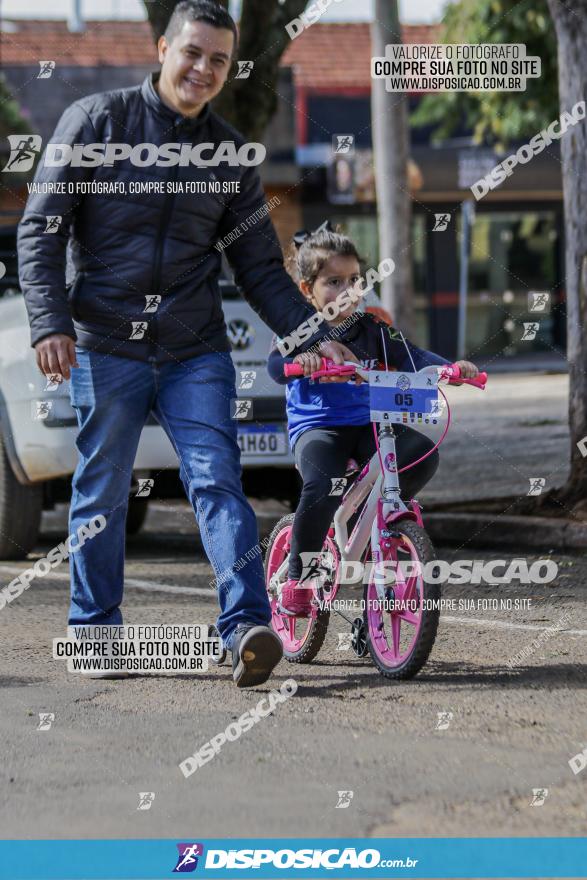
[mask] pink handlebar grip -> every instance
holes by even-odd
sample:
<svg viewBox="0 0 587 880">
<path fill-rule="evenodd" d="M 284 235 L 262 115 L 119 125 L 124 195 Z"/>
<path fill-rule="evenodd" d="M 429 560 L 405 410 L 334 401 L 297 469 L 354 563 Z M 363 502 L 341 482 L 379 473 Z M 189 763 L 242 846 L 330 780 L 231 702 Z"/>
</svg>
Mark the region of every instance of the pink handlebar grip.
<svg viewBox="0 0 587 880">
<path fill-rule="evenodd" d="M 303 375 L 304 370 L 302 365 L 297 363 L 289 363 L 284 365 L 284 377 L 295 377 Z"/>
<path fill-rule="evenodd" d="M 479 373 L 477 377 L 471 379 L 467 378 L 461 378 L 461 373 L 460 368 L 455 364 L 445 367 L 445 374 L 449 379 L 449 384 L 457 382 L 464 384 L 468 384 L 479 388 L 484 389 L 488 378 L 486 372 Z"/>
</svg>

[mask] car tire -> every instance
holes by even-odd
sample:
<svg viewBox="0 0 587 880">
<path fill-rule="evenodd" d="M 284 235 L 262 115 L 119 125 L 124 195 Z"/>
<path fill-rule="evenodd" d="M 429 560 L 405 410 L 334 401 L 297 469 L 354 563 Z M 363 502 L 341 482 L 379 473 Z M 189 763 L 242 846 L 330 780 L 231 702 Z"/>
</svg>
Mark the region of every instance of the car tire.
<svg viewBox="0 0 587 880">
<path fill-rule="evenodd" d="M 0 435 L 0 560 L 20 560 L 26 558 L 37 543 L 40 529 L 43 501 L 43 484 L 22 485 L 15 477 L 6 452 L 4 440 Z"/>
<path fill-rule="evenodd" d="M 139 533 L 145 521 L 148 511 L 148 499 L 131 496 L 129 499 L 128 511 L 126 521 L 126 535 L 135 535 Z"/>
</svg>

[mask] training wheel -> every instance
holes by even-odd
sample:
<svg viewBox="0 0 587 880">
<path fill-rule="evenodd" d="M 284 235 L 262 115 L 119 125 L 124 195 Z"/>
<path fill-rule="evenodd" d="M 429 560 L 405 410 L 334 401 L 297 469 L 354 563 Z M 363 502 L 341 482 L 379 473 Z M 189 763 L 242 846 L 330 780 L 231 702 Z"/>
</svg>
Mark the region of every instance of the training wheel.
<svg viewBox="0 0 587 880">
<path fill-rule="evenodd" d="M 352 636 L 351 645 L 358 657 L 364 657 L 368 653 L 367 636 L 366 628 L 363 619 L 357 616 L 352 625 Z"/>
</svg>

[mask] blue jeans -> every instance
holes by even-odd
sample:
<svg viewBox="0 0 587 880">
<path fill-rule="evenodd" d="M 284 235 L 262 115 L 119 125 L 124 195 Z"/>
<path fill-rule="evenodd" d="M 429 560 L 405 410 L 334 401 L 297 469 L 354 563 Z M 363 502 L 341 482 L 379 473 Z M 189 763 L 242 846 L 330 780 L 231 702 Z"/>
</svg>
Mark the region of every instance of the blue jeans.
<svg viewBox="0 0 587 880">
<path fill-rule="evenodd" d="M 229 353 L 210 353 L 181 362 L 159 365 L 75 348 L 80 368 L 72 368 L 71 399 L 80 428 L 76 443 L 80 457 L 73 478 L 69 535 L 98 515 L 106 517 L 106 527 L 70 556 L 71 590 L 70 625 L 95 624 L 120 624 L 124 582 L 125 524 L 133 466 L 142 429 L 152 410 L 178 453 L 181 479 L 196 516 L 205 550 L 219 581 L 218 593 L 221 611 L 217 625 L 227 647 L 238 623 L 268 624 L 271 614 L 267 597 L 255 515 L 242 490 L 240 456 L 235 419 L 231 418 L 230 401 L 236 397 L 235 370 Z M 241 559 L 237 571 L 230 570 Z M 259 552 L 247 553 L 257 546 Z"/>
</svg>

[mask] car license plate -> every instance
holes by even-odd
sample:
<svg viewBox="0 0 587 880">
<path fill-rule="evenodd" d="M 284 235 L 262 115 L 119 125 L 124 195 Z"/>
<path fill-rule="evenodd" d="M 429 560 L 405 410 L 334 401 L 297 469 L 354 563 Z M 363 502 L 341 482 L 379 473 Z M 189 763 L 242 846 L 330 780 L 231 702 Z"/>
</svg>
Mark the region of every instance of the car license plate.
<svg viewBox="0 0 587 880">
<path fill-rule="evenodd" d="M 278 425 L 238 425 L 238 442 L 243 455 L 283 455 L 287 453 L 286 431 Z"/>
</svg>

